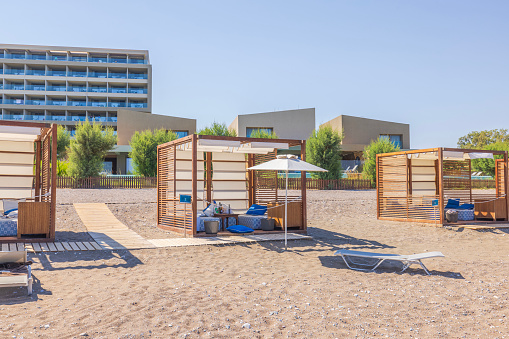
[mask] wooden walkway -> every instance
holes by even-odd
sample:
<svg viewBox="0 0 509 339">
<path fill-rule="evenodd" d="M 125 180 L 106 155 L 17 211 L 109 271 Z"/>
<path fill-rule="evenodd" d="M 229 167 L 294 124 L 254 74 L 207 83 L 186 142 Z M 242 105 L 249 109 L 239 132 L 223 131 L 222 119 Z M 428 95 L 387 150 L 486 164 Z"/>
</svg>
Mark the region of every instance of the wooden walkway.
<svg viewBox="0 0 509 339">
<path fill-rule="evenodd" d="M 131 249 L 154 248 L 157 247 L 126 226 L 118 220 L 104 203 L 79 203 L 74 205 L 75 209 L 80 217 L 92 238 L 104 249 Z"/>
<path fill-rule="evenodd" d="M 102 250 L 104 249 L 95 242 L 39 242 L 37 243 L 15 243 L 1 244 L 1 251 L 21 251 L 26 250 L 29 252 L 53 252 L 76 251 L 89 251 Z"/>
</svg>

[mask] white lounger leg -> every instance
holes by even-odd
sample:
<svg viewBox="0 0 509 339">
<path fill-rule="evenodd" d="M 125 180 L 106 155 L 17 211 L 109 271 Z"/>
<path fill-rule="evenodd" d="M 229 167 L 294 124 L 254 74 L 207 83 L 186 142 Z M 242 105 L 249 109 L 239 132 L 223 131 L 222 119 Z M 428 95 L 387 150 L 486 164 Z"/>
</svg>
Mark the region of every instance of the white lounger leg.
<svg viewBox="0 0 509 339">
<path fill-rule="evenodd" d="M 427 275 L 431 275 L 430 273 L 425 266 L 421 261 L 422 260 L 419 260 L 415 261 L 408 261 L 404 263 L 404 265 L 403 269 L 399 272 L 402 273 L 409 267 L 413 264 L 420 264 L 423 269 L 424 269 L 427 274 Z"/>
<path fill-rule="evenodd" d="M 31 266 L 29 265 L 27 265 L 28 273 L 28 287 L 27 285 L 28 291 L 28 295 L 32 295 L 32 288 L 33 280 L 31 272 Z"/>
<path fill-rule="evenodd" d="M 350 266 L 347 260 L 346 261 L 346 256 L 345 256 L 341 254 L 341 256 L 343 259 L 348 268 L 355 270 L 365 271 L 369 271 L 369 270 L 373 271 L 386 259 L 378 259 L 377 263 L 374 265 L 367 264 L 357 263 L 350 259 L 350 260 L 352 263 L 353 264 L 363 266 L 368 266 L 373 268 L 357 268 Z"/>
<path fill-rule="evenodd" d="M 425 271 L 428 275 L 432 275 L 430 273 L 425 266 L 421 261 L 420 259 L 419 261 L 418 261 L 421 266 Z"/>
</svg>

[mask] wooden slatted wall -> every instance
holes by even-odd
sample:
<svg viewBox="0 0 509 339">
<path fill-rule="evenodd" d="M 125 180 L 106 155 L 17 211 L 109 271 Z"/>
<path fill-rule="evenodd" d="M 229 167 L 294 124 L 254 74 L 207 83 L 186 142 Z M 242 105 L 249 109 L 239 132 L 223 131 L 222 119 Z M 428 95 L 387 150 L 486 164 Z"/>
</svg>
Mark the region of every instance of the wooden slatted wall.
<svg viewBox="0 0 509 339">
<path fill-rule="evenodd" d="M 51 168 L 50 164 L 51 150 L 51 138 L 50 131 L 48 130 L 42 134 L 41 147 L 41 174 L 40 172 L 41 180 L 41 201 L 46 202 L 50 202 L 51 198 L 48 194 L 51 188 Z"/>
<path fill-rule="evenodd" d="M 471 169 L 471 161 L 469 160 L 458 161 L 450 160 L 444 160 L 444 205 L 446 205 L 449 199 L 460 199 L 460 203 L 468 203 L 473 204 L 476 202 L 481 202 L 495 199 L 497 197 L 497 193 L 490 190 L 472 190 Z M 503 167 L 500 173 L 503 181 Z"/>
<path fill-rule="evenodd" d="M 177 144 L 172 145 L 158 148 L 158 175 L 157 182 L 158 200 L 157 204 L 158 212 L 158 227 L 164 229 L 181 233 L 193 234 L 193 227 L 192 208 L 191 204 L 181 204 L 179 197 L 179 185 L 183 183 L 190 184 L 190 178 L 187 178 L 187 173 L 179 172 L 181 178 L 177 178 L 178 164 L 184 169 L 190 166 L 182 166 L 184 161 L 190 165 L 191 159 L 177 159 L 177 152 L 176 148 Z M 203 186 L 203 178 L 199 181 Z M 191 194 L 186 191 L 185 194 Z"/>
<path fill-rule="evenodd" d="M 277 171 L 254 171 L 254 203 L 262 205 L 265 205 L 270 202 L 274 202 L 278 200 L 277 187 Z M 276 152 L 272 152 L 267 154 L 254 154 L 254 165 L 258 165 L 265 162 L 272 160 L 276 158 Z"/>
<path fill-rule="evenodd" d="M 432 160 L 408 159 L 405 154 L 379 157 L 377 177 L 378 185 L 378 198 L 379 219 L 430 222 L 439 222 L 439 209 L 432 206 L 432 201 L 438 199 L 436 192 L 436 185 L 435 162 Z"/>
<path fill-rule="evenodd" d="M 496 162 L 496 174 L 495 178 L 496 182 L 496 195 L 498 196 L 502 196 L 506 194 L 505 186 L 505 182 L 504 171 L 506 165 L 503 161 L 503 159 L 497 159 Z"/>
</svg>

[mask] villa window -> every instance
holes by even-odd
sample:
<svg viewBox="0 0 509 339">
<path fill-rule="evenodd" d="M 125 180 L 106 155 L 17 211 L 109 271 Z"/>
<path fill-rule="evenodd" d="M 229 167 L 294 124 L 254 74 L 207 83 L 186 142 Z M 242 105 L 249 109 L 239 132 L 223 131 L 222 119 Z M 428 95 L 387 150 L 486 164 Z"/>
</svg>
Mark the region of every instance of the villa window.
<svg viewBox="0 0 509 339">
<path fill-rule="evenodd" d="M 173 131 L 177 136 L 177 138 L 181 138 L 187 136 L 188 136 L 189 132 L 188 134 L 188 131 Z"/>
<path fill-rule="evenodd" d="M 246 137 L 251 137 L 251 134 L 256 131 L 261 130 L 259 131 L 265 132 L 269 134 L 272 134 L 273 132 L 273 128 L 259 127 L 256 127 L 252 128 L 246 128 Z"/>
<path fill-rule="evenodd" d="M 390 140 L 390 142 L 401 149 L 403 145 L 402 144 L 402 135 L 383 134 L 381 136 L 380 134 L 380 139 L 385 139 Z"/>
</svg>

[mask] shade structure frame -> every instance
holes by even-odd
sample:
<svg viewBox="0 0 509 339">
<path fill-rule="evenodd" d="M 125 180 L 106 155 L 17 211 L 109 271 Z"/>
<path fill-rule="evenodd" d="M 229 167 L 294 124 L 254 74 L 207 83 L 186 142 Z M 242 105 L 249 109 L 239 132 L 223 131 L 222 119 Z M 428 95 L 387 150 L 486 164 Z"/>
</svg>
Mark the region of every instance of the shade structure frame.
<svg viewBox="0 0 509 339">
<path fill-rule="evenodd" d="M 449 199 L 460 199 L 461 203 L 474 204 L 474 215 L 476 219 L 488 222 L 508 222 L 509 204 L 507 185 L 507 152 L 475 149 L 432 148 L 428 149 L 395 152 L 377 155 L 376 162 L 377 197 L 377 219 L 388 220 L 431 223 L 439 226 L 448 224 L 445 218 L 445 207 Z M 496 168 L 496 193 L 473 191 L 472 186 L 472 168 L 471 161 L 477 159 L 493 159 L 496 156 L 502 156 L 506 160 L 500 159 L 495 162 Z M 486 220 L 486 215 L 492 216 L 493 220 Z"/>
<path fill-rule="evenodd" d="M 7 237 L 0 237 L 0 242 L 48 241 L 55 238 L 56 204 L 56 167 L 57 125 L 53 124 L 12 121 L 0 121 L 0 201 L 4 199 L 18 201 L 26 201 L 20 207 L 17 228 L 17 236 Z M 45 205 L 36 205 L 41 202 Z"/>
<path fill-rule="evenodd" d="M 267 178 L 251 173 L 246 168 L 250 165 L 275 158 L 278 149 L 271 147 L 283 145 L 288 147 L 301 146 L 301 156 L 305 154 L 305 141 L 300 140 L 280 139 L 276 140 L 270 139 L 212 136 L 198 135 L 193 134 L 158 146 L 157 217 L 157 226 L 163 229 L 185 234 L 189 236 L 202 236 L 196 230 L 197 213 L 200 213 L 198 194 L 194 200 L 194 192 L 198 193 L 199 188 L 203 187 L 204 191 L 203 197 L 206 202 L 216 200 L 218 193 L 222 203 L 230 201 L 232 205 L 244 201 L 242 208 L 237 208 L 236 212 L 240 212 L 255 202 L 262 204 L 278 204 L 277 185 L 277 175 Z M 178 149 L 184 150 L 192 154 L 196 153 L 196 160 L 192 159 L 192 168 L 197 172 L 197 168 L 203 164 L 203 181 L 198 173 L 193 174 L 192 185 L 197 187 L 192 194 L 191 207 L 184 212 L 184 207 L 180 202 L 178 192 L 170 187 L 175 187 L 177 182 L 174 155 Z M 298 223 L 296 223 L 296 231 L 303 233 L 307 231 L 305 208 L 305 184 L 301 193 L 303 197 L 299 203 Z M 221 147 L 221 142 L 225 142 L 225 146 L 232 145 L 240 145 L 242 152 L 228 152 L 218 151 L 214 152 L 201 147 L 208 146 Z M 227 199 L 228 193 L 232 193 L 233 199 Z M 204 158 L 198 158 L 199 153 L 205 154 Z M 233 170 L 240 165 L 244 170 Z M 243 152 L 249 148 L 251 152 Z M 265 143 L 270 147 L 263 147 Z M 185 223 L 186 227 L 181 226 Z"/>
</svg>

